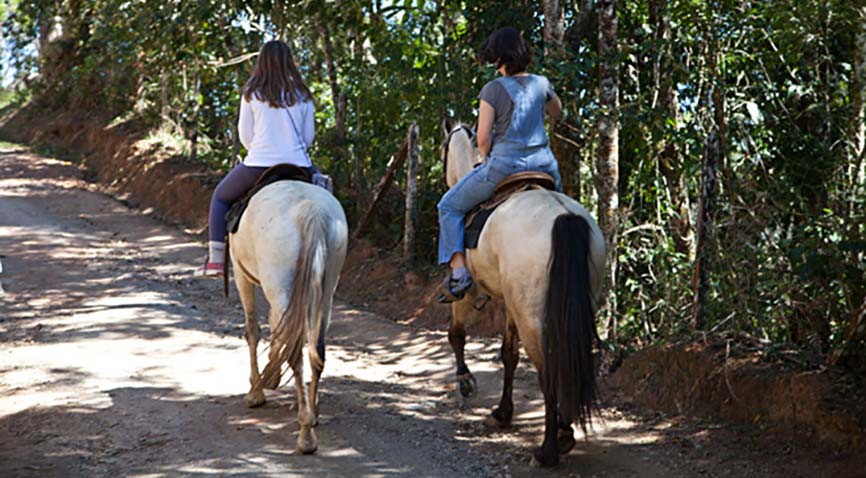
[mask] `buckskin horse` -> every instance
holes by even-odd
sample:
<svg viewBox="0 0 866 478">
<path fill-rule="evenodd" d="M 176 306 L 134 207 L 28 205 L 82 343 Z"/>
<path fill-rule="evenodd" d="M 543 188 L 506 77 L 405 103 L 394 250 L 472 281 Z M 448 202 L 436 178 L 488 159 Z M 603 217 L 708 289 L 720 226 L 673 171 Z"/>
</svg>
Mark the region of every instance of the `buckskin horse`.
<svg viewBox="0 0 866 478">
<path fill-rule="evenodd" d="M 337 199 L 324 189 L 302 181 L 280 181 L 265 186 L 250 199 L 235 232 L 230 234 L 229 247 L 236 285 L 243 305 L 251 369 L 250 376 L 251 389 L 244 399 L 249 407 L 257 407 L 265 402 L 264 388 L 275 389 L 279 384 L 282 364 L 288 363 L 293 372 L 297 391 L 298 419 L 300 430 L 296 448 L 305 455 L 317 450 L 317 439 L 314 429 L 318 420 L 318 385 L 324 365 L 325 353 L 324 336 L 329 324 L 333 298 L 347 250 L 347 224 L 344 212 Z M 255 286 L 260 286 L 270 306 L 268 321 L 271 329 L 271 343 L 268 363 L 260 375 L 257 360 L 257 348 L 260 332 L 255 312 Z M 306 343 L 313 376 L 308 386 L 304 382 L 302 353 Z"/>
<path fill-rule="evenodd" d="M 465 331 L 464 324 L 472 315 L 475 298 L 484 293 L 505 302 L 506 318 L 501 354 L 504 370 L 504 384 L 501 400 L 486 420 L 489 425 L 503 427 L 510 425 L 513 413 L 512 390 L 515 369 L 519 359 L 519 339 L 539 374 L 545 405 L 545 429 L 543 444 L 533 451 L 533 465 L 552 466 L 575 445 L 572 423 L 576 423 L 585 430 L 591 421 L 596 398 L 595 368 L 593 362 L 593 346 L 598 337 L 595 327 L 595 309 L 604 273 L 605 249 L 603 236 L 595 220 L 583 206 L 564 194 L 542 189 L 531 189 L 511 195 L 489 215 L 477 241 L 477 247 L 466 251 L 467 265 L 477 286 L 465 298 L 452 304 L 452 319 L 448 336 L 456 357 L 459 388 L 464 397 L 475 394 L 475 381 L 464 360 Z M 446 120 L 442 156 L 446 183 L 451 187 L 477 163 L 478 154 L 473 142 L 474 135 L 471 129 L 459 124 L 453 128 Z"/>
</svg>

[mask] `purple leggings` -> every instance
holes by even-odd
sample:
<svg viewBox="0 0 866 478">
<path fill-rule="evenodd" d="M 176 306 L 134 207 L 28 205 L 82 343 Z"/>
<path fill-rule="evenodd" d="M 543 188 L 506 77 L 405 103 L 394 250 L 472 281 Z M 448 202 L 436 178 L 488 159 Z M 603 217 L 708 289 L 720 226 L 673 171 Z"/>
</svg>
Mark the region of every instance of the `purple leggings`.
<svg viewBox="0 0 866 478">
<path fill-rule="evenodd" d="M 211 241 L 225 242 L 226 230 L 225 215 L 235 201 L 243 197 L 255 184 L 260 175 L 268 168 L 264 167 L 250 167 L 238 163 L 217 186 L 213 194 L 210 206 L 209 221 L 209 237 Z"/>
<path fill-rule="evenodd" d="M 234 167 L 222 181 L 216 187 L 211 200 L 209 216 L 209 241 L 223 242 L 227 233 L 225 216 L 234 202 L 241 198 L 253 187 L 260 176 L 268 167 L 250 167 L 241 163 Z M 304 168 L 311 176 L 315 173 L 320 173 L 317 167 Z"/>
</svg>

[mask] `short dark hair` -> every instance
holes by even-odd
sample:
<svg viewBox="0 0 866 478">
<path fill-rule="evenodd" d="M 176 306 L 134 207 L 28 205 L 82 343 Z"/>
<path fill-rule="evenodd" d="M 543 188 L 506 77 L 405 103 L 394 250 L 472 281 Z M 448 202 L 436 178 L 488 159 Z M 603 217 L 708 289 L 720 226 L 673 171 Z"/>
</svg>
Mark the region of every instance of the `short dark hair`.
<svg viewBox="0 0 866 478">
<path fill-rule="evenodd" d="M 480 48 L 478 56 L 479 60 L 484 63 L 491 63 L 497 68 L 505 65 L 506 73 L 510 75 L 526 71 L 527 66 L 533 62 L 533 54 L 530 47 L 517 30 L 505 27 L 494 31 L 485 41 Z"/>
</svg>

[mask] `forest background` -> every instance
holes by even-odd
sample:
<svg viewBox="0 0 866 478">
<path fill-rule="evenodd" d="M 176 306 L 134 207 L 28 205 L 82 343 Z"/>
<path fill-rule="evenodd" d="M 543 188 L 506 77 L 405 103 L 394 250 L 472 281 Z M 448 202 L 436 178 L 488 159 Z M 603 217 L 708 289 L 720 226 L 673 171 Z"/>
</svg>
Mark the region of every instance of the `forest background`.
<svg viewBox="0 0 866 478">
<path fill-rule="evenodd" d="M 864 114 L 866 87 L 866 3 L 859 0 L 702 1 L 698 0 L 388 1 L 322 1 L 2 0 L 5 108 L 36 107 L 51 111 L 101 112 L 117 122 L 134 121 L 146 127 L 152 140 L 190 162 L 225 172 L 245 154 L 237 139 L 238 93 L 263 42 L 278 37 L 290 43 L 317 102 L 317 137 L 312 153 L 315 163 L 335 177 L 338 194 L 354 226 L 413 121 L 420 126 L 416 267 L 432 267 L 435 261 L 436 203 L 444 190 L 440 151 L 443 117 L 475 122 L 479 90 L 496 72 L 475 60 L 479 45 L 494 29 L 508 25 L 520 30 L 536 49 L 534 71 L 550 78 L 564 104 L 564 118 L 548 128 L 568 192 L 596 214 L 610 244 L 609 283 L 600 326 L 613 343 L 630 348 L 710 333 L 747 336 L 771 346 L 791 347 L 862 370 L 866 317 L 866 182 Z M 396 249 L 403 239 L 404 173 L 384 200 L 367 236 L 382 249 Z"/>
</svg>

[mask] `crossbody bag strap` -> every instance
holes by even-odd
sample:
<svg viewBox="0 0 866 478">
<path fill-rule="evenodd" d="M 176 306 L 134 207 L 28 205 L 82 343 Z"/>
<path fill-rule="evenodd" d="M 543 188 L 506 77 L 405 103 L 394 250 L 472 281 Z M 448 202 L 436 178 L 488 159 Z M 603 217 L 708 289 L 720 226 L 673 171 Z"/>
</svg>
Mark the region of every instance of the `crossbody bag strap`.
<svg viewBox="0 0 866 478">
<path fill-rule="evenodd" d="M 289 118 L 297 138 L 302 147 L 306 158 L 312 166 L 313 163 L 311 159 L 308 154 L 307 147 L 303 138 L 300 134 L 298 128 L 297 128 L 292 116 L 291 111 L 288 106 L 286 108 L 287 114 Z"/>
</svg>

